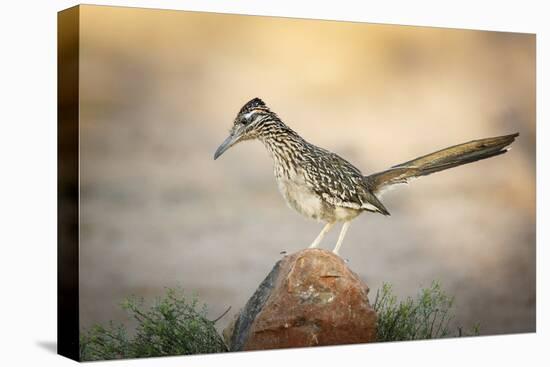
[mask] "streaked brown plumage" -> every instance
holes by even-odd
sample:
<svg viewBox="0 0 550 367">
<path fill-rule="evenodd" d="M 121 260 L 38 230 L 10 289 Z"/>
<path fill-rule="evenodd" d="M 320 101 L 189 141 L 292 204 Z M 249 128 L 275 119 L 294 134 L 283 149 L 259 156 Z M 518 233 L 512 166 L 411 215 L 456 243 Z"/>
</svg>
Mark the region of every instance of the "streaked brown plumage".
<svg viewBox="0 0 550 367">
<path fill-rule="evenodd" d="M 274 164 L 274 173 L 280 190 L 289 206 L 306 216 L 327 223 L 310 247 L 317 247 L 324 236 L 336 222 L 345 222 L 333 252 L 338 253 L 351 220 L 364 211 L 374 212 L 389 215 L 388 211 L 378 199 L 385 190 L 397 184 L 404 184 L 412 179 L 464 164 L 491 157 L 505 153 L 518 134 L 476 140 L 447 148 L 392 167 L 384 171 L 366 176 L 350 163 L 336 154 L 316 146 L 306 141 L 289 127 L 258 98 L 254 98 L 243 106 L 235 119 L 229 136 L 220 146 L 214 156 L 214 160 L 232 146 L 241 141 L 256 139 L 262 142 L 272 157 Z"/>
</svg>

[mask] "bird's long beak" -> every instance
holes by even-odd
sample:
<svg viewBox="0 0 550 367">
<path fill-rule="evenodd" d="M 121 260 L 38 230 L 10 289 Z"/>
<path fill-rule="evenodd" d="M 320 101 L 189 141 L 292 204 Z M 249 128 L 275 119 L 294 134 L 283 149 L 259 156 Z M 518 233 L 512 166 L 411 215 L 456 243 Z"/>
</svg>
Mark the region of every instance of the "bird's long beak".
<svg viewBox="0 0 550 367">
<path fill-rule="evenodd" d="M 237 142 L 240 137 L 240 134 L 232 134 L 226 138 L 223 143 L 219 146 L 214 155 L 214 161 L 233 145 Z"/>
</svg>

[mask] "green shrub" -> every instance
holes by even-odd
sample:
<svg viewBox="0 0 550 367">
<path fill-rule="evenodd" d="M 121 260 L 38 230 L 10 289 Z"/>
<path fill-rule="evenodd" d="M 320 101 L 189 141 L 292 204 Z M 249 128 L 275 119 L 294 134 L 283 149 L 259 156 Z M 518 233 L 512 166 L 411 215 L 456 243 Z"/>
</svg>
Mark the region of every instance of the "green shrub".
<svg viewBox="0 0 550 367">
<path fill-rule="evenodd" d="M 206 319 L 206 306 L 199 307 L 197 299 L 187 300 L 182 291 L 177 289 L 168 289 L 162 298 L 158 298 L 152 307 L 144 309 L 143 300 L 134 297 L 125 300 L 121 305 L 138 323 L 134 337 L 129 337 L 124 325 L 116 325 L 111 322 L 107 326 L 95 325 L 81 334 L 80 341 L 80 351 L 81 361 L 98 360 L 194 354 L 224 352 L 228 349 L 214 327 L 214 321 Z"/>
<path fill-rule="evenodd" d="M 228 349 L 214 327 L 215 321 L 206 319 L 206 305 L 199 306 L 197 298 L 187 299 L 182 290 L 168 288 L 164 296 L 157 299 L 154 305 L 145 310 L 143 300 L 133 297 L 125 300 L 121 305 L 138 323 L 134 335 L 130 337 L 124 325 L 111 322 L 106 326 L 96 324 L 81 334 L 80 341 L 80 354 L 83 361 L 193 354 L 226 352 Z M 375 301 L 373 306 L 378 315 L 378 341 L 398 341 L 428 339 L 479 334 L 479 326 L 474 326 L 469 333 L 463 335 L 461 327 L 453 335 L 450 331 L 449 324 L 453 318 L 451 311 L 453 299 L 445 294 L 438 283 L 434 282 L 429 288 L 421 289 L 417 297 L 398 302 L 390 284 L 385 284 L 377 291 Z"/>
<path fill-rule="evenodd" d="M 397 297 L 393 295 L 391 285 L 384 283 L 381 289 L 377 290 L 375 301 L 373 306 L 378 316 L 378 341 L 396 341 L 430 339 L 457 336 L 463 336 L 462 328 L 458 328 L 456 334 L 451 334 L 449 327 L 450 322 L 454 317 L 451 313 L 453 298 L 445 294 L 437 282 L 433 282 L 429 288 L 422 288 L 415 299 L 408 297 L 405 301 L 397 302 Z M 479 328 L 476 324 L 467 335 L 479 335 Z"/>
</svg>

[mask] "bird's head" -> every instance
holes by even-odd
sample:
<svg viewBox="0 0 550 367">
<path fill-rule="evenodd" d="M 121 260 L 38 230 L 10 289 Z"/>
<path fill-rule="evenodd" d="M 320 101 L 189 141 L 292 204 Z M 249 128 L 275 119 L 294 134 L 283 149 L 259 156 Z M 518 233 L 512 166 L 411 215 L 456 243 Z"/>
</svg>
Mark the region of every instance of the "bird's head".
<svg viewBox="0 0 550 367">
<path fill-rule="evenodd" d="M 216 159 L 232 146 L 240 142 L 261 137 L 268 129 L 270 124 L 278 122 L 279 120 L 276 115 L 272 112 L 260 98 L 254 98 L 248 102 L 241 108 L 234 121 L 228 137 L 225 140 L 218 148 L 214 155 L 214 159 Z"/>
</svg>

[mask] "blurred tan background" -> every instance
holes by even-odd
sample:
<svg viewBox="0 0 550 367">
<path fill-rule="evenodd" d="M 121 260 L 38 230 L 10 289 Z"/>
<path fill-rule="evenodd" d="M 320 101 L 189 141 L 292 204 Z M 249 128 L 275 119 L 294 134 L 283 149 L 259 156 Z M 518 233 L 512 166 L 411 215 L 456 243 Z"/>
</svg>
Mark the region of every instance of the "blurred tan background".
<svg viewBox="0 0 550 367">
<path fill-rule="evenodd" d="M 239 144 L 215 162 L 212 154 L 225 137 L 238 110 L 249 98 L 260 97 L 289 125 L 309 141 L 340 154 L 367 174 L 456 143 L 515 132 L 522 134 L 508 154 L 429 176 L 386 194 L 383 201 L 393 216 L 365 214 L 354 220 L 340 253 L 371 288 L 370 301 L 383 282 L 390 282 L 401 299 L 438 279 L 446 291 L 456 297 L 455 323 L 467 327 L 480 322 L 481 334 L 510 333 L 535 331 L 535 35 L 519 34 L 139 9 L 83 6 L 81 13 L 81 141 L 81 246 L 80 301 L 82 327 L 109 320 L 127 321 L 117 304 L 131 293 L 150 299 L 163 293 L 163 287 L 181 286 L 208 304 L 212 319 L 232 305 L 230 313 L 217 323 L 222 329 L 245 302 L 284 251 L 293 252 L 309 245 L 323 226 L 289 209 L 276 188 L 269 156 L 259 142 Z M 339 227 L 324 240 L 323 248 L 333 248 Z"/>
</svg>

